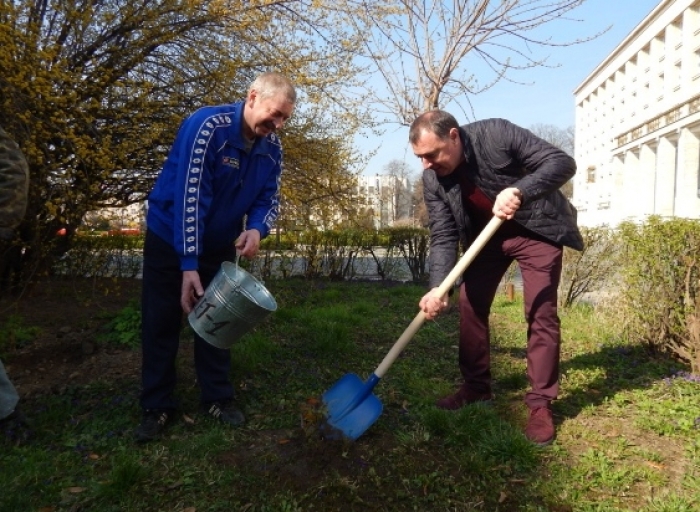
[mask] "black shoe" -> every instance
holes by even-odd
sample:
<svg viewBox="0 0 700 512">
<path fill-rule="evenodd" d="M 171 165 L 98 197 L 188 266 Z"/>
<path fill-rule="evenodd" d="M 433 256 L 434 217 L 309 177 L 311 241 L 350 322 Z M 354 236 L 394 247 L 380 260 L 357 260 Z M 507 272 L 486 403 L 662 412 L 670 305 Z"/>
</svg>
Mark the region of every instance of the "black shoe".
<svg viewBox="0 0 700 512">
<path fill-rule="evenodd" d="M 209 415 L 223 423 L 234 427 L 243 425 L 245 422 L 245 417 L 241 410 L 236 407 L 232 399 L 228 401 L 212 402 L 210 403 L 202 404 L 201 409 L 202 412 Z"/>
<path fill-rule="evenodd" d="M 24 414 L 19 409 L 15 409 L 11 414 L 0 420 L 0 431 L 5 439 L 14 445 L 19 446 L 29 441 L 32 436 L 32 432 Z"/>
<path fill-rule="evenodd" d="M 134 430 L 134 437 L 137 442 L 147 442 L 157 439 L 171 421 L 172 421 L 174 414 L 172 410 L 162 409 L 153 409 L 151 410 L 144 410 L 141 424 Z"/>
</svg>

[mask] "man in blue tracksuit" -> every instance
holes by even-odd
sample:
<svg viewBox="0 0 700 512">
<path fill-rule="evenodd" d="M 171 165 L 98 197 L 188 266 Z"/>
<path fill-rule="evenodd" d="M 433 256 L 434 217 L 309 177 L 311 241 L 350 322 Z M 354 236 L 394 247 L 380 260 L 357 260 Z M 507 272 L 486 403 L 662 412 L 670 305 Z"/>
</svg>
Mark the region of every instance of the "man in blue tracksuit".
<svg viewBox="0 0 700 512">
<path fill-rule="evenodd" d="M 200 108 L 182 123 L 164 166 L 148 199 L 147 231 L 145 243 L 142 294 L 142 389 L 140 401 L 144 417 L 135 432 L 136 441 L 144 442 L 157 438 L 174 416 L 176 405 L 173 395 L 176 382 L 175 364 L 183 313 L 189 313 L 224 261 L 234 259 L 236 250 L 242 257 L 253 258 L 258 251 L 260 240 L 268 235 L 278 214 L 280 178 L 282 167 L 282 148 L 276 133 L 292 114 L 296 100 L 295 88 L 285 76 L 275 73 L 263 73 L 251 84 L 245 102 Z M 201 407 L 203 412 L 229 425 L 236 426 L 245 422 L 244 414 L 235 406 L 233 386 L 230 380 L 230 351 L 214 347 L 195 334 L 194 354 L 197 379 L 201 389 Z"/>
</svg>

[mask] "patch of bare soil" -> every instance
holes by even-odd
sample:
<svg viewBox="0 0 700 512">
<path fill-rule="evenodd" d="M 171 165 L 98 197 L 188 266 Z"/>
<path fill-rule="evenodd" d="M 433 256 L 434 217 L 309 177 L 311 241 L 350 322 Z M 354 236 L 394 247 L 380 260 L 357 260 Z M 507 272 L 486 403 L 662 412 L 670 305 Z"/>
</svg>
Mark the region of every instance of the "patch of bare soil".
<svg viewBox="0 0 700 512">
<path fill-rule="evenodd" d="M 386 510 L 386 497 L 397 484 L 397 470 L 385 461 L 386 451 L 396 445 L 390 433 L 373 431 L 363 436 L 363 442 L 353 442 L 346 439 L 330 440 L 305 427 L 292 430 L 272 430 L 256 432 L 246 445 L 219 453 L 215 460 L 221 467 L 244 468 L 252 482 L 260 482 L 296 494 L 310 494 L 317 504 L 329 499 L 328 510 L 339 510 L 336 503 L 344 498 L 362 506 L 363 510 Z M 441 455 L 421 450 L 412 450 L 408 456 L 415 467 L 438 468 Z M 356 510 L 348 504 L 348 508 L 343 510 Z"/>
<path fill-rule="evenodd" d="M 267 479 L 274 479 L 277 485 L 290 490 L 304 492 L 308 490 L 309 486 L 323 481 L 326 476 L 332 474 L 351 479 L 355 477 L 369 465 L 366 454 L 361 453 L 357 446 L 342 440 L 334 441 L 324 440 L 319 436 L 307 436 L 302 429 L 292 431 L 281 430 L 259 432 L 244 449 L 239 449 L 223 452 L 216 459 L 221 466 L 236 467 L 245 467 L 251 476 Z"/>
<path fill-rule="evenodd" d="M 140 299 L 141 281 L 128 279 L 116 280 L 111 279 L 97 280 L 86 279 L 72 280 L 53 278 L 34 284 L 19 300 L 6 298 L 0 300 L 0 323 L 4 324 L 13 315 L 22 320 L 19 329 L 39 328 L 40 332 L 34 339 L 11 350 L 3 361 L 10 376 L 22 399 L 49 393 L 60 393 L 70 386 L 84 385 L 98 381 L 118 381 L 124 379 L 138 379 L 140 374 L 141 355 L 139 350 L 132 350 L 109 344 L 97 342 L 98 335 L 108 321 L 131 301 Z"/>
</svg>

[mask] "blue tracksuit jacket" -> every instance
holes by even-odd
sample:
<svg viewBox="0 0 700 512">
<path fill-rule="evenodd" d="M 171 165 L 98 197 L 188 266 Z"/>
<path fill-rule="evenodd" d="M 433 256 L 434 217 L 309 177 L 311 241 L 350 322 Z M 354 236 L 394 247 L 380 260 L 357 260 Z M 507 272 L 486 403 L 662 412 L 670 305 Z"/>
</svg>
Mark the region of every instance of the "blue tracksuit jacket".
<svg viewBox="0 0 700 512">
<path fill-rule="evenodd" d="M 181 260 L 181 270 L 197 270 L 198 256 L 206 252 L 220 252 L 231 246 L 243 229 L 243 220 L 246 215 L 246 229 L 257 229 L 263 238 L 268 235 L 278 215 L 280 178 L 282 167 L 282 149 L 280 141 L 274 133 L 256 140 L 250 152 L 246 153 L 242 130 L 244 101 L 233 104 L 205 107 L 196 111 L 182 123 L 164 166 L 148 199 L 147 225 L 150 230 L 173 245 Z"/>
</svg>

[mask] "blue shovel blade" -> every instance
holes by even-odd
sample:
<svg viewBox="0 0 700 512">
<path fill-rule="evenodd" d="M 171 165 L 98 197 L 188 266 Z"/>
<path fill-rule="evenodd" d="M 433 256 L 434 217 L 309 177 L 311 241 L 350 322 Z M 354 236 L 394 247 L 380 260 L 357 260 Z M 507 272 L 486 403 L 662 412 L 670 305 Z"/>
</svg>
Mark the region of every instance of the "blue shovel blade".
<svg viewBox="0 0 700 512">
<path fill-rule="evenodd" d="M 365 383 L 355 374 L 346 374 L 331 388 L 321 397 L 327 412 L 327 421 L 330 426 L 347 438 L 355 440 L 361 436 L 377 419 L 381 415 L 383 407 L 379 399 L 370 392 L 380 379 L 373 374 Z"/>
</svg>

